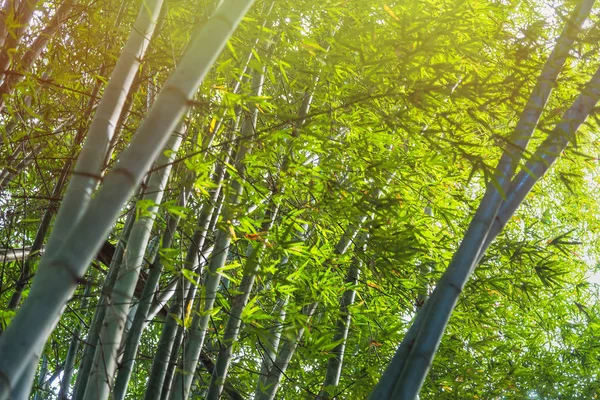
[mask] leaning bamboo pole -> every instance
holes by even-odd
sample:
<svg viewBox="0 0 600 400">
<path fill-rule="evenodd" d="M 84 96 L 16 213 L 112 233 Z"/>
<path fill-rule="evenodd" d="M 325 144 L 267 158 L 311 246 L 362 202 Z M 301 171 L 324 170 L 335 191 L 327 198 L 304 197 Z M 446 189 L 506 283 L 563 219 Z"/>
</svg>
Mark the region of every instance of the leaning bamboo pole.
<svg viewBox="0 0 600 400">
<path fill-rule="evenodd" d="M 120 399 L 124 399 L 138 349 L 142 333 L 151 309 L 153 299 L 163 268 L 163 264 L 160 256 L 156 256 L 150 267 L 150 271 L 147 279 L 130 329 L 125 344 L 125 348 L 122 360 L 119 364 L 119 367 L 113 391 L 113 397 L 115 400 Z M 167 249 L 171 247 L 180 219 L 180 215 L 170 215 L 168 219 L 161 243 L 162 248 Z M 184 189 L 180 195 L 180 199 L 178 205 L 182 207 L 186 206 L 190 190 Z M 192 180 L 188 178 L 185 187 L 191 186 Z"/>
<path fill-rule="evenodd" d="M 258 400 L 273 400 L 278 390 L 282 378 L 289 365 L 299 343 L 303 336 L 305 329 L 303 325 L 285 339 L 281 345 L 276 357 L 265 375 L 259 380 L 255 397 Z M 355 239 L 360 227 L 367 218 L 366 214 L 358 219 L 355 224 L 350 224 L 334 247 L 334 253 L 338 255 L 344 255 Z M 314 301 L 302 307 L 302 312 L 308 321 L 313 315 L 318 307 L 319 301 Z"/>
</svg>

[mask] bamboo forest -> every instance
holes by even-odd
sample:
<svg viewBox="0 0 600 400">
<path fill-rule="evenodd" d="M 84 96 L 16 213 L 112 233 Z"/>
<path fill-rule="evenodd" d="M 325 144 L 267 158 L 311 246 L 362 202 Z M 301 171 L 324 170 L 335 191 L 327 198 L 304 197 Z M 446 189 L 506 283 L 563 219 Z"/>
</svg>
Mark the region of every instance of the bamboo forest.
<svg viewBox="0 0 600 400">
<path fill-rule="evenodd" d="M 4 0 L 0 1 L 0 400 L 371 399 L 597 399 L 600 394 L 600 5 L 590 0 Z"/>
</svg>

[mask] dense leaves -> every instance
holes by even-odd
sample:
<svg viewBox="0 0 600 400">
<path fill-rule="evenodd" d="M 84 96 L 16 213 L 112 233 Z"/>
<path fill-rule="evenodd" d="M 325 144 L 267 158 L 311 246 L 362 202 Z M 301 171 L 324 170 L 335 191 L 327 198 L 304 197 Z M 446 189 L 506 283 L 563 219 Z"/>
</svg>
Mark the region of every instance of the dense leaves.
<svg viewBox="0 0 600 400">
<path fill-rule="evenodd" d="M 510 141 L 510 135 L 575 2 L 545 1 L 307 1 L 256 1 L 202 84 L 183 121 L 188 133 L 176 155 L 162 204 L 154 205 L 136 196 L 126 205 L 43 349 L 32 392 L 39 398 L 57 397 L 71 341 L 81 343 L 66 393 L 73 393 L 94 311 L 105 306 L 100 297 L 125 227 L 129 210 L 137 219 L 156 216 L 132 304 L 132 319 L 156 257 L 164 266 L 156 294 L 178 292 L 185 299 L 185 288 L 196 288 L 195 301 L 173 309 L 177 295 L 160 307 L 143 332 L 127 391 L 128 398 L 143 398 L 163 327 L 172 319 L 183 332 L 183 348 L 190 340 L 195 316 L 210 315 L 191 397 L 206 396 L 220 349 L 232 346 L 223 396 L 248 398 L 265 390 L 261 380 L 261 362 L 276 362 L 267 353 L 278 350 L 272 339 L 280 333 L 279 350 L 298 341 L 293 355 L 283 371 L 276 398 L 368 397 L 418 311 L 451 260 L 488 183 L 494 185 L 493 169 Z M 598 148 L 596 115 L 591 115 L 548 174 L 538 183 L 485 255 L 462 294 L 421 393 L 421 398 L 591 398 L 598 393 L 598 257 Z M 34 63 L 23 63 L 28 50 L 56 15 L 61 2 L 39 1 L 17 47 L 7 49 L 11 64 L 4 77 L 0 135 L 0 326 L 4 331 L 20 308 L 10 303 L 21 284 L 25 300 L 40 257 L 29 253 L 45 213 L 55 214 L 64 193 L 63 168 L 68 181 L 95 111 L 142 2 L 125 0 L 93 2 L 75 1 Z M 111 172 L 169 76 L 177 66 L 195 26 L 205 25 L 215 7 L 211 1 L 166 2 L 121 114 L 104 169 Z M 583 26 L 522 161 L 522 166 L 552 129 L 598 67 L 598 8 Z M 196 270 L 185 258 L 203 214 L 214 207 Z M 332 388 L 323 387 L 329 361 L 344 343 L 340 382 Z M 7 3 L 2 15 L 9 37 L 22 31 L 15 19 L 23 12 Z M 232 344 L 224 339 L 231 314 L 242 304 L 241 326 Z M 223 237 L 230 239 L 224 264 L 216 268 L 212 251 Z M 208 279 L 220 275 L 215 306 L 205 310 Z M 175 217 L 180 218 L 171 243 L 164 248 L 164 232 Z M 339 339 L 340 317 L 351 314 L 347 339 Z M 249 275 L 254 278 L 245 307 L 241 298 Z M 351 304 L 344 304 L 344 292 L 356 294 Z M 265 78 L 261 93 L 257 91 L 257 77 Z M 257 122 L 244 130 L 254 114 Z M 348 277 L 355 265 L 360 273 Z"/>
</svg>

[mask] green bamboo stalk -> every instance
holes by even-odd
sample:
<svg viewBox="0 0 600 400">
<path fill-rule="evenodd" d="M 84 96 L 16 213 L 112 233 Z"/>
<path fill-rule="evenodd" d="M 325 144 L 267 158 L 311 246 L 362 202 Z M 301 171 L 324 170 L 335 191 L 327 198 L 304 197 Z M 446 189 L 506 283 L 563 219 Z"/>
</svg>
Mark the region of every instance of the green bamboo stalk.
<svg viewBox="0 0 600 400">
<path fill-rule="evenodd" d="M 125 397 L 126 389 L 131 374 L 135 356 L 141 337 L 141 333 L 146 325 L 150 311 L 151 300 L 157 283 L 163 268 L 161 261 L 158 258 L 152 267 L 141 299 L 147 298 L 146 302 L 142 301 L 141 306 L 136 314 L 136 319 L 133 324 L 133 335 L 128 336 L 124 357 L 124 363 L 122 363 L 115 383 L 114 398 L 119 399 Z M 190 252 L 198 253 L 198 249 L 202 248 L 206 238 L 207 226 L 213 208 L 211 204 L 205 204 L 202 209 L 203 213 L 200 218 L 199 227 L 200 232 L 196 232 L 194 236 L 197 239 L 192 241 Z M 222 174 L 217 173 L 214 180 L 216 188 L 211 191 L 218 197 L 224 172 L 224 170 L 221 166 Z M 214 128 L 205 139 L 209 138 L 210 142 L 219 128 Z M 190 262 L 196 266 L 188 266 L 195 271 L 199 263 L 197 259 Z M 152 395 L 156 396 L 160 396 L 160 392 L 152 389 Z M 170 240 L 163 240 L 163 245 L 170 246 Z M 233 91 L 236 92 L 239 87 L 239 81 Z M 167 335 L 171 335 L 170 330 L 167 330 Z M 202 147 L 207 148 L 210 143 Z M 159 376 L 162 376 L 162 372 L 158 372 Z M 165 388 L 166 380 L 162 387 Z M 166 353 L 162 349 L 161 354 Z M 159 385 L 155 382 L 154 387 Z M 206 222 L 203 222 L 203 216 Z M 168 370 L 166 376 L 169 376 Z M 174 232 L 175 228 L 171 230 Z"/>
<path fill-rule="evenodd" d="M 169 359 L 165 367 L 164 376 L 160 392 L 156 392 L 156 396 L 160 395 L 160 399 L 168 399 L 174 374 L 182 344 L 184 335 L 186 328 L 181 325 L 169 320 L 167 323 L 171 323 L 174 334 L 172 341 L 169 344 L 170 348 L 168 349 Z M 176 300 L 181 303 L 180 307 L 185 310 L 191 310 L 197 287 L 200 283 L 196 280 L 189 288 L 184 296 Z M 202 269 L 206 264 L 206 260 L 212 251 L 212 246 L 205 245 L 199 256 L 196 256 L 197 265 L 191 270 L 200 277 Z M 202 352 L 201 357 L 209 357 Z M 180 320 L 184 320 L 185 315 L 182 315 Z M 157 381 L 157 385 L 161 382 Z"/>
<path fill-rule="evenodd" d="M 170 347 L 170 356 L 164 376 L 161 392 L 159 392 L 161 400 L 169 398 L 173 378 L 179 355 L 183 341 L 186 328 L 181 325 L 177 325 L 175 335 Z M 186 294 L 185 299 L 182 303 L 186 311 L 192 309 L 197 289 L 200 284 L 199 280 L 202 272 L 202 268 L 206 265 L 206 261 L 214 248 L 206 243 L 199 256 L 195 256 L 197 264 L 192 270 L 198 275 L 197 281 L 192 284 Z M 203 350 L 199 358 L 202 360 L 209 359 L 208 355 Z M 199 244 L 202 240 L 200 234 L 201 230 L 199 228 L 196 232 Z M 190 247 L 188 255 L 193 251 L 193 254 L 198 254 L 197 249 Z M 184 316 L 180 317 L 183 321 Z M 183 300 L 183 299 L 183 298 L 177 300 Z"/>
<path fill-rule="evenodd" d="M 259 267 L 259 258 L 261 253 L 265 246 L 265 241 L 258 246 L 252 247 L 248 258 L 244 268 L 244 272 L 241 283 L 238 289 L 240 293 L 233 298 L 226 328 L 219 352 L 215 367 L 215 371 L 212 375 L 211 380 L 206 398 L 210 400 L 219 398 L 222 392 L 233 353 L 232 348 L 238 337 L 241 324 L 241 315 L 248 302 Z M 296 125 L 295 136 L 298 136 L 299 129 L 304 123 L 309 111 L 312 100 L 312 90 L 305 94 L 298 113 L 299 121 Z M 262 225 L 260 231 L 265 233 L 269 232 L 274 222 L 279 210 L 279 203 L 272 200 Z M 281 167 L 280 173 L 286 173 L 289 167 L 290 149 L 288 149 L 288 154 L 285 154 Z M 280 183 L 278 192 L 282 194 L 285 190 L 284 185 Z M 316 83 L 319 78 L 315 78 L 313 88 Z"/>
<path fill-rule="evenodd" d="M 244 269 L 243 277 L 238 289 L 240 294 L 235 295 L 231 302 L 231 306 L 227 324 L 219 351 L 214 372 L 211 379 L 208 392 L 206 396 L 206 400 L 218 400 L 221 395 L 233 353 L 232 351 L 233 345 L 237 340 L 241 324 L 241 316 L 245 307 L 248 302 L 259 267 L 259 258 L 261 253 L 265 246 L 265 241 L 260 244 L 251 248 L 250 253 L 245 264 Z M 261 232 L 269 232 L 274 222 L 279 210 L 279 204 L 272 200 L 270 209 L 267 213 L 265 220 L 260 229 Z"/>
<path fill-rule="evenodd" d="M 74 330 L 65 361 L 63 369 L 63 378 L 62 376 L 58 398 L 60 400 L 67 400 L 73 372 L 74 372 L 75 360 L 79 347 L 80 340 L 79 336 L 81 331 L 81 323 Z M 83 310 L 87 309 L 89 301 L 92 286 L 90 281 L 86 286 L 81 303 L 81 309 Z"/>
<path fill-rule="evenodd" d="M 158 351 L 152 366 L 151 382 L 146 391 L 146 400 L 154 399 L 167 398 L 171 386 L 172 376 L 181 344 L 182 327 L 178 327 L 176 321 L 172 318 L 167 318 L 159 343 L 160 351 Z M 198 220 L 197 227 L 193 235 L 186 257 L 185 266 L 200 276 L 198 268 L 204 265 L 205 254 L 210 254 L 212 250 L 208 252 L 203 248 L 210 230 L 209 225 L 212 217 L 217 209 L 225 172 L 224 165 L 228 162 L 232 146 L 226 149 L 221 162 L 217 161 L 212 179 L 214 186 L 210 191 L 209 198 L 203 206 Z M 175 310 L 183 309 L 186 297 L 185 304 L 190 304 L 184 309 L 189 309 L 195 296 L 196 290 L 200 283 L 197 282 L 187 290 L 187 295 L 182 297 L 176 297 L 175 301 L 180 303 L 172 306 Z M 199 255 L 202 249 L 202 260 L 200 260 Z"/>
<path fill-rule="evenodd" d="M 128 334 L 122 361 L 120 364 L 113 392 L 113 399 L 124 399 L 138 349 L 143 330 L 146 325 L 152 302 L 163 268 L 161 257 L 156 257 L 150 268 L 143 292 L 140 298 L 133 322 Z M 163 235 L 161 243 L 162 248 L 167 249 L 171 247 L 180 218 L 180 215 L 169 215 L 167 226 Z M 184 188 L 180 195 L 179 206 L 185 207 L 187 203 L 188 197 L 191 191 Z M 185 187 L 191 187 L 193 182 L 190 175 L 187 180 Z"/>
<path fill-rule="evenodd" d="M 277 357 L 270 368 L 268 373 L 259 384 L 260 393 L 254 398 L 257 400 L 273 400 L 277 392 L 282 377 L 286 370 L 305 331 L 305 327 L 300 327 L 294 334 L 292 338 L 284 340 L 282 347 L 279 351 Z M 304 307 L 302 313 L 306 315 L 307 320 L 311 318 L 318 306 L 318 302 L 314 302 Z"/>
<path fill-rule="evenodd" d="M 127 97 L 127 95 L 149 43 L 163 0 L 149 0 L 141 6 L 139 13 L 127 42 L 124 47 L 102 96 L 88 131 L 87 138 L 77 160 L 71 181 L 65 194 L 50 237 L 48 245 L 49 250 L 60 247 L 64 242 L 60 237 L 65 237 L 75 223 L 81 218 L 89 203 L 93 192 L 99 181 L 106 154 Z"/>
<path fill-rule="evenodd" d="M 428 301 L 431 305 L 420 312 L 413 323 L 418 329 L 410 329 L 397 352 L 404 354 L 402 358 L 395 356 L 371 396 L 372 399 L 384 399 L 393 396 L 400 399 L 412 399 L 416 397 L 429 368 L 457 299 L 468 279 L 505 195 L 509 189 L 511 179 L 533 132 L 581 26 L 587 17 L 594 2 L 589 0 L 581 3 L 575 8 L 544 67 L 512 135 L 512 143 L 508 145 L 498 165 L 493 182 L 489 184 L 483 199 L 463 239 L 448 268 Z"/>
<path fill-rule="evenodd" d="M 354 304 L 356 293 L 355 288 L 358 283 L 362 261 L 361 257 L 365 252 L 368 235 L 362 232 L 357 239 L 355 245 L 355 253 L 350 267 L 347 272 L 345 279 L 345 285 L 350 287 L 343 293 L 340 299 L 340 311 L 336 326 L 336 331 L 333 338 L 333 342 L 340 342 L 331 352 L 328 361 L 326 375 L 321 392 L 319 394 L 320 399 L 330 399 L 334 397 L 341 375 L 342 366 L 351 319 L 351 314 L 348 308 Z"/>
<path fill-rule="evenodd" d="M 291 339 L 286 339 L 282 345 L 275 360 L 270 367 L 266 375 L 259 380 L 257 391 L 255 397 L 256 400 L 273 400 L 277 392 L 282 377 L 287 369 L 297 346 L 303 335 L 305 327 L 301 327 L 294 335 Z M 334 252 L 339 255 L 344 255 L 354 240 L 360 227 L 367 217 L 366 215 L 359 217 L 356 224 L 350 224 L 334 248 Z M 307 320 L 311 318 L 315 311 L 318 305 L 318 300 L 308 305 L 303 308 L 303 313 L 307 316 Z"/>
<path fill-rule="evenodd" d="M 108 168 L 114 151 L 116 147 L 121 133 L 127 122 L 134 104 L 134 96 L 139 90 L 142 80 L 142 73 L 143 69 L 140 69 L 136 75 L 130 89 L 121 111 L 114 133 L 110 141 L 104 160 L 102 170 L 102 174 L 104 174 Z M 161 11 L 165 9 L 164 6 Z"/>
<path fill-rule="evenodd" d="M 174 278 L 163 288 L 158 290 L 153 300 L 151 308 L 148 313 L 148 317 L 146 323 L 153 321 L 166 306 L 174 294 L 177 284 L 178 278 Z"/>
<path fill-rule="evenodd" d="M 288 304 L 290 295 L 287 295 L 278 301 L 275 309 L 275 313 L 277 316 L 276 322 L 269 331 L 268 343 L 262 344 L 259 339 L 259 344 L 263 351 L 262 358 L 261 367 L 254 395 L 256 399 L 264 390 L 264 382 L 263 381 L 268 374 L 276 357 L 287 312 L 286 308 Z M 295 239 L 298 242 L 302 242 L 306 240 L 305 237 L 308 230 L 308 224 L 303 225 L 302 233 L 297 235 Z M 289 263 L 289 256 L 285 255 L 278 264 L 278 269 L 281 270 Z"/>
<path fill-rule="evenodd" d="M 185 357 L 182 370 L 177 373 L 171 395 L 172 400 L 188 398 L 196 367 L 202 348 L 211 313 L 215 300 L 221 276 L 217 271 L 225 265 L 227 253 L 232 239 L 228 230 L 218 230 L 215 242 L 215 246 L 209 264 L 209 271 L 204 288 L 206 295 L 204 299 L 204 304 L 200 304 L 198 311 L 194 316 L 189 334 L 190 338 L 185 347 L 184 352 Z M 258 108 L 252 103 L 249 107 L 250 117 L 244 120 L 241 131 L 241 141 L 240 148 L 236 156 L 235 165 L 240 177 L 244 176 L 244 157 L 251 149 L 250 139 L 254 136 L 258 114 Z M 224 212 L 224 222 L 233 219 L 232 209 L 239 203 L 243 188 L 239 180 L 232 180 L 229 199 Z M 261 96 L 264 79 L 264 71 L 254 71 L 252 81 L 252 91 L 254 96 Z"/>
<path fill-rule="evenodd" d="M 142 201 L 152 204 L 139 215 L 134 224 L 130 235 L 124 264 L 121 268 L 113 292 L 112 301 L 107 310 L 102 326 L 99 342 L 100 346 L 96 348 L 94 363 L 91 373 L 90 380 L 83 399 L 107 399 L 112 388 L 112 377 L 116 371 L 118 352 L 125 323 L 135 288 L 157 212 L 169 179 L 174 159 L 185 135 L 185 130 L 183 121 L 170 138 L 168 143 L 156 162 L 157 168 L 152 174 Z M 144 319 L 138 322 L 141 336 L 141 330 Z M 131 356 L 132 360 L 137 348 Z M 154 291 L 155 287 L 150 290 Z"/>
<path fill-rule="evenodd" d="M 496 218 L 497 222 L 493 224 L 494 230 L 489 232 L 468 273 L 470 275 L 486 249 L 497 235 L 501 229 L 535 184 L 550 167 L 565 148 L 580 126 L 590 114 L 600 99 L 600 69 L 598 69 L 592 79 L 563 117 L 552 133 L 539 148 L 535 155 L 513 181 L 512 189 L 506 201 L 500 208 L 498 214 L 501 218 Z M 423 344 L 420 355 L 422 359 L 431 361 L 439 343 L 433 344 L 431 332 L 427 336 L 423 335 L 424 340 L 429 339 L 428 344 Z M 417 390 L 408 386 L 395 385 L 393 396 L 409 396 L 412 391 Z M 436 301 L 431 307 L 439 307 L 439 303 L 448 301 L 449 295 L 442 292 L 436 294 L 437 286 L 431 298 L 437 294 Z M 409 355 L 402 376 L 409 376 L 404 379 L 410 379 L 411 372 L 407 368 L 415 364 L 408 364 L 412 361 Z M 456 278 L 448 278 L 445 283 L 442 278 L 438 287 L 443 283 L 452 285 L 456 284 Z M 427 327 L 424 322 L 420 329 L 424 331 Z M 433 315 L 433 311 L 429 311 L 429 315 Z M 438 340 L 442 338 L 440 332 Z M 397 397 L 401 398 L 411 398 L 409 397 Z"/>
<path fill-rule="evenodd" d="M 78 399 L 83 398 L 92 366 L 95 352 L 101 328 L 101 324 L 104 319 L 106 308 L 110 299 L 123 259 L 124 252 L 126 247 L 129 236 L 135 220 L 135 213 L 132 209 L 128 215 L 110 264 L 107 276 L 103 285 L 91 323 L 88 332 L 84 345 L 83 354 L 78 369 L 76 382 L 73 391 L 73 398 Z"/>
<path fill-rule="evenodd" d="M 266 377 L 277 355 L 277 350 L 279 346 L 287 311 L 286 309 L 289 301 L 289 295 L 287 295 L 282 299 L 278 300 L 275 311 L 277 317 L 275 322 L 269 332 L 268 343 L 264 344 L 260 343 L 261 347 L 263 348 L 263 352 L 260 372 L 255 391 L 255 398 L 257 398 L 261 392 L 261 384 L 264 376 Z M 279 265 L 279 267 L 286 264 L 288 260 L 284 258 Z"/>
<path fill-rule="evenodd" d="M 167 398 L 171 386 L 172 376 L 181 344 L 183 332 L 183 327 L 179 326 L 173 317 L 169 314 L 162 331 L 158 349 L 152 366 L 151 375 L 145 396 L 145 400 Z M 204 261 L 207 250 L 204 246 L 209 230 L 209 224 L 217 206 L 225 173 L 224 165 L 228 162 L 231 146 L 225 152 L 223 162 L 217 162 L 212 179 L 214 186 L 210 191 L 209 199 L 203 206 L 198 220 L 197 227 L 194 233 L 186 256 L 185 267 L 199 275 L 198 268 L 204 265 Z M 175 297 L 170 313 L 176 315 L 182 311 L 185 304 L 189 304 L 185 309 L 189 309 L 199 282 L 186 289 L 187 294 Z M 203 256 L 201 260 L 199 256 L 201 248 Z M 184 301 L 187 297 L 188 301 Z"/>
<path fill-rule="evenodd" d="M 176 291 L 175 296 L 172 300 L 167 319 L 164 324 L 153 361 L 144 398 L 146 400 L 157 400 L 161 398 L 161 391 L 162 391 L 168 364 L 177 332 L 178 322 L 174 317 L 178 317 L 182 321 L 184 320 L 183 311 L 183 306 L 186 293 L 189 289 L 189 281 L 182 277 Z"/>
<path fill-rule="evenodd" d="M 181 326 L 177 326 L 177 331 L 172 344 L 169 362 L 166 368 L 160 399 L 168 399 L 171 388 L 179 354 L 182 346 L 185 327 Z M 197 289 L 200 285 L 201 270 L 200 268 L 206 266 L 206 261 L 212 253 L 214 248 L 205 244 L 198 260 L 199 264 L 194 271 L 198 276 L 197 281 L 192 285 L 188 291 L 184 302 L 186 310 L 191 310 L 197 293 Z M 198 235 L 198 243 L 202 242 L 202 237 Z M 195 232 L 199 234 L 203 231 L 199 229 Z M 213 231 L 214 229 L 209 227 L 208 231 Z M 203 353 L 199 358 L 203 359 Z M 214 205 L 215 211 L 218 210 Z M 208 219 L 205 224 L 208 225 Z"/>
<path fill-rule="evenodd" d="M 213 374 L 215 366 L 208 354 L 203 351 L 200 356 L 200 360 L 207 372 L 211 375 Z M 244 398 L 229 382 L 225 384 L 224 390 L 231 400 L 244 400 Z M 170 380 L 167 378 L 170 370 L 167 370 L 167 376 L 163 384 L 163 391 L 161 395 L 161 400 L 167 400 L 170 389 Z M 184 328 L 179 325 L 177 334 L 173 346 L 174 349 L 180 349 L 183 336 Z M 171 359 L 169 364 L 169 368 L 174 367 L 176 364 L 178 353 L 177 351 L 173 351 L 171 355 Z M 168 384 L 168 387 L 164 386 Z"/>
<path fill-rule="evenodd" d="M 185 330 L 185 327 L 179 324 L 171 345 L 170 354 L 168 364 L 166 368 L 161 390 L 160 396 L 160 400 L 167 400 L 169 397 L 171 391 L 171 387 L 175 370 L 181 349 L 182 344 Z"/>
<path fill-rule="evenodd" d="M 203 304 L 199 304 L 198 308 L 199 310 L 192 320 L 192 324 L 189 335 L 189 340 L 186 344 L 184 351 L 184 361 L 182 371 L 178 371 L 175 379 L 171 399 L 186 399 L 189 395 L 189 391 L 191 387 L 195 370 L 201 351 L 204 338 L 220 281 L 220 276 L 217 270 L 225 265 L 227 253 L 231 239 L 229 232 L 219 230 L 215 240 L 215 244 L 209 264 L 209 273 L 205 286 L 206 296 Z M 229 204 L 233 206 L 238 204 L 242 189 L 242 186 L 235 180 L 232 184 L 232 193 L 229 199 Z M 226 209 L 224 212 L 224 219 L 228 220 L 230 216 L 230 211 Z"/>
<path fill-rule="evenodd" d="M 47 372 L 47 359 L 45 354 L 36 349 L 34 355 L 32 356 L 26 369 L 19 378 L 13 389 L 12 394 L 14 399 L 29 399 L 31 391 L 36 374 L 38 365 L 41 357 L 42 359 L 42 363 L 39 375 L 41 381 L 43 382 L 43 378 Z M 34 398 L 39 398 L 39 393 L 35 394 Z"/>
<path fill-rule="evenodd" d="M 262 345 L 263 349 L 263 353 L 257 386 L 255 390 L 255 398 L 258 398 L 259 394 L 263 392 L 262 386 L 264 377 L 266 377 L 277 355 L 277 352 L 286 315 L 286 309 L 290 296 L 286 296 L 282 301 L 278 301 L 277 308 L 277 318 L 276 322 L 269 332 L 269 343 Z M 298 113 L 299 117 L 297 124 L 298 128 L 302 127 L 306 121 L 307 116 L 312 102 L 314 87 L 319 79 L 319 74 L 315 78 L 312 89 L 305 94 Z M 289 257 L 285 256 L 278 265 L 279 270 L 288 263 Z M 298 241 L 303 241 L 303 237 L 297 237 Z M 300 129 L 295 129 L 297 135 Z M 308 226 L 304 226 L 305 233 Z M 286 157 L 285 164 L 288 160 Z"/>
<path fill-rule="evenodd" d="M 134 318 L 138 308 L 139 303 L 134 301 L 133 300 L 128 309 L 127 315 L 124 321 L 124 325 L 121 337 L 117 351 L 116 363 L 117 367 L 122 364 L 123 351 L 128 338 L 131 327 L 132 327 Z"/>
<path fill-rule="evenodd" d="M 43 388 L 45 377 L 48 371 L 48 360 L 46 354 L 43 354 L 41 358 L 42 358 L 38 380 L 38 386 Z M 24 399 L 30 396 L 26 394 L 17 389 L 15 392 L 17 392 L 16 399 L 20 399 L 20 398 Z M 40 400 L 40 396 L 38 391 L 34 396 L 34 400 Z M 28 387 L 26 390 L 29 391 Z"/>
</svg>

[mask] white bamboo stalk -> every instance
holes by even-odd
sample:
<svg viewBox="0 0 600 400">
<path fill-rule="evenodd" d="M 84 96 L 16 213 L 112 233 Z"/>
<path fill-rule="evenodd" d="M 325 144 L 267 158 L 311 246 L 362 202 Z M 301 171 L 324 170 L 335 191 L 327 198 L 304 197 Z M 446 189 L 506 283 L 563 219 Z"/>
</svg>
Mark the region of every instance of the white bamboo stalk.
<svg viewBox="0 0 600 400">
<path fill-rule="evenodd" d="M 95 189 L 101 178 L 101 172 L 106 154 L 129 90 L 149 43 L 163 0 L 148 0 L 142 5 L 127 42 L 123 49 L 99 103 L 88 131 L 87 138 L 77 160 L 72 177 L 62 201 L 56 220 L 47 245 L 48 250 L 53 252 L 65 243 L 64 239 L 85 212 Z"/>
<path fill-rule="evenodd" d="M 56 250 L 62 245 L 67 234 L 83 214 L 90 200 L 92 193 L 100 179 L 102 164 L 127 94 L 150 39 L 162 1 L 151 0 L 151 2 L 142 6 L 130 36 L 117 63 L 89 128 L 88 137 L 77 161 L 71 181 L 61 203 L 47 246 L 46 257 L 50 259 Z M 42 261 L 37 269 L 42 270 L 46 264 Z M 41 352 L 41 349 L 31 349 L 31 353 Z M 4 62 L 3 54 L 0 54 L 0 63 Z"/>
</svg>

